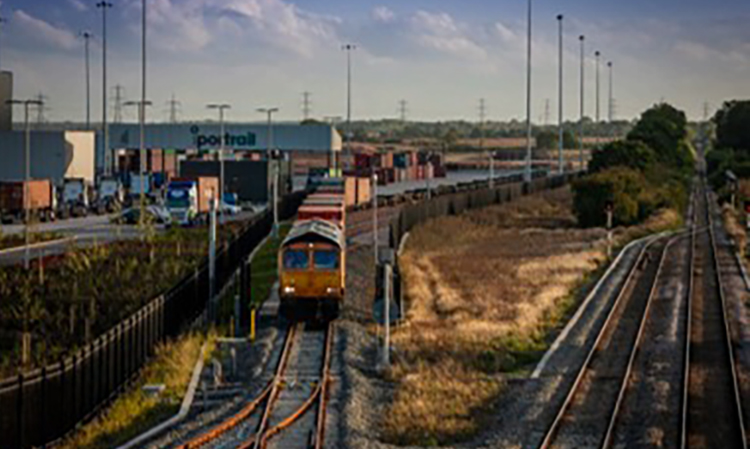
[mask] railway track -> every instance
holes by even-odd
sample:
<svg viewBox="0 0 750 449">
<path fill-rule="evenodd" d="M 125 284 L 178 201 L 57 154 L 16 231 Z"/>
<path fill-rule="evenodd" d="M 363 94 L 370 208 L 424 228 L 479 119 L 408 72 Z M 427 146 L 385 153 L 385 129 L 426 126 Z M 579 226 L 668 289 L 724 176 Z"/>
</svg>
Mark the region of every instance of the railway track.
<svg viewBox="0 0 750 449">
<path fill-rule="evenodd" d="M 622 401 L 623 384 L 627 382 L 635 351 L 643 333 L 644 324 L 655 289 L 655 285 L 669 248 L 674 240 L 661 237 L 652 240 L 645 245 L 628 275 L 571 387 L 541 443 L 540 449 L 565 448 L 600 447 L 611 430 L 611 418 L 616 415 Z"/>
<path fill-rule="evenodd" d="M 696 195 L 698 206 L 695 226 L 707 226 L 707 231 L 693 233 L 693 272 L 687 331 L 683 398 L 682 411 L 681 448 L 748 448 L 743 418 L 741 398 L 727 313 L 727 308 L 719 263 L 713 218 L 711 213 L 709 196 L 703 180 L 701 180 L 701 194 Z"/>
<path fill-rule="evenodd" d="M 180 445 L 178 449 L 215 448 L 261 449 L 268 448 L 309 448 L 322 449 L 324 442 L 327 399 L 330 376 L 329 372 L 334 325 L 329 324 L 316 328 L 304 323 L 289 326 L 273 378 L 257 397 L 248 402 L 239 412 L 219 423 L 206 432 Z"/>
<path fill-rule="evenodd" d="M 730 333 L 708 193 L 702 180 L 693 199 L 693 217 L 690 229 L 660 244 L 658 239 L 652 240 L 643 249 L 610 311 L 555 418 L 545 434 L 540 448 L 605 448 L 616 447 L 703 448 L 747 448 L 741 401 Z M 680 284 L 684 286 L 684 293 L 677 297 Z M 682 266 L 685 253 L 688 260 L 687 266 Z M 642 273 L 636 273 L 650 259 Z M 627 403 L 631 409 L 624 412 Z"/>
</svg>

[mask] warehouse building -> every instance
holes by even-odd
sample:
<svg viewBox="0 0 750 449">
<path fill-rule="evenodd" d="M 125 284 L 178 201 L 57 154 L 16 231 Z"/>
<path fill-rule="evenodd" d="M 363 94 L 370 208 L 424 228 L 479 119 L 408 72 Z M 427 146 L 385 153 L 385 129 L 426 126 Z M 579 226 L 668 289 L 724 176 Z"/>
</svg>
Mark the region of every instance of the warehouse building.
<svg viewBox="0 0 750 449">
<path fill-rule="evenodd" d="M 218 123 L 179 123 L 177 124 L 147 124 L 145 131 L 145 149 L 150 150 L 160 150 L 175 151 L 179 154 L 191 154 L 212 153 L 219 149 L 223 139 L 226 150 L 231 153 L 237 153 L 236 157 L 231 156 L 228 158 L 245 159 L 244 153 L 255 153 L 264 154 L 268 148 L 269 126 L 263 123 L 240 124 L 236 123 L 226 124 L 223 137 Z M 278 123 L 272 126 L 273 148 L 289 154 L 291 160 L 312 158 L 320 161 L 318 165 L 326 166 L 329 160 L 341 151 L 342 139 L 333 126 L 326 124 Z M 111 124 L 110 129 L 109 147 L 113 154 L 121 155 L 125 152 L 140 149 L 140 129 L 138 124 Z M 104 162 L 104 151 L 101 142 L 98 146 L 97 159 L 98 168 L 102 169 Z"/>
<path fill-rule="evenodd" d="M 93 183 L 95 179 L 95 133 L 91 131 L 36 131 L 31 133 L 30 148 L 30 170 L 32 178 L 43 179 L 49 179 L 58 184 L 66 178 L 82 178 Z M 25 133 L 21 131 L 0 131 L 0 143 L 2 162 L 0 166 L 0 181 L 19 180 L 25 178 Z"/>
</svg>

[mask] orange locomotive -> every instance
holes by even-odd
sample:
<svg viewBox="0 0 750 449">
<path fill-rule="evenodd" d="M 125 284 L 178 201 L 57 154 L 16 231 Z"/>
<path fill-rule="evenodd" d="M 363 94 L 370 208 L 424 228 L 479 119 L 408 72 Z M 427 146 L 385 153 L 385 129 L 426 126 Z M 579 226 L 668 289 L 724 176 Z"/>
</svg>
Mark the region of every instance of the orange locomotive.
<svg viewBox="0 0 750 449">
<path fill-rule="evenodd" d="M 344 230 L 345 208 L 343 192 L 329 191 L 324 194 L 313 194 L 308 197 L 298 211 L 298 218 L 280 248 L 278 260 L 279 277 L 280 315 L 292 320 L 331 320 L 338 316 L 345 296 L 346 254 L 346 246 Z"/>
</svg>

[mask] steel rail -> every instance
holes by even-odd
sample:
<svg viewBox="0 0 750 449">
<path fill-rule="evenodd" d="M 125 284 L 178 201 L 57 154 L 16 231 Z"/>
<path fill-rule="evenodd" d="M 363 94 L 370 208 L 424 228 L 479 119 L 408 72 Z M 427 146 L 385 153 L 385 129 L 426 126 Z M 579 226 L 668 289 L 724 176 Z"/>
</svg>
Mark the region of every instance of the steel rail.
<svg viewBox="0 0 750 449">
<path fill-rule="evenodd" d="M 603 448 L 609 448 L 613 440 L 615 428 L 630 381 L 636 358 L 639 352 L 642 339 L 646 326 L 648 320 L 652 302 L 658 290 L 657 288 L 659 281 L 669 249 L 674 243 L 684 237 L 682 233 L 671 238 L 667 243 L 662 253 L 654 280 L 651 286 L 644 311 L 642 316 L 637 334 L 629 357 L 627 366 L 619 389 L 618 396 L 612 411 L 606 433 L 600 447 Z"/>
<path fill-rule="evenodd" d="M 737 368 L 735 360 L 731 334 L 729 326 L 729 318 L 727 314 L 727 307 L 724 288 L 718 256 L 718 250 L 715 233 L 715 226 L 711 212 L 709 191 L 705 186 L 705 179 L 702 179 L 703 193 L 705 198 L 707 222 L 708 222 L 712 256 L 716 273 L 717 289 L 721 305 L 722 313 L 722 322 L 724 341 L 727 347 L 732 381 L 735 412 L 736 412 L 740 431 L 740 436 L 742 443 L 742 448 L 747 449 L 747 439 L 742 408 L 742 402 L 738 379 Z"/>
<path fill-rule="evenodd" d="M 328 376 L 330 363 L 331 343 L 333 335 L 333 323 L 328 323 L 325 331 L 324 350 L 323 359 L 321 369 L 321 378 L 312 394 L 308 398 L 299 408 L 275 426 L 267 430 L 262 436 L 260 440 L 260 449 L 265 449 L 269 440 L 274 436 L 281 432 L 293 424 L 310 409 L 317 399 L 319 405 L 318 412 L 318 418 L 316 421 L 316 441 L 315 448 L 322 448 L 323 441 L 321 437 L 318 447 L 318 436 L 322 435 L 321 426 L 321 416 L 325 417 L 326 397 L 327 390 L 326 385 L 329 381 Z"/>
<path fill-rule="evenodd" d="M 574 381 L 567 394 L 552 423 L 546 432 L 544 438 L 538 449 L 549 449 L 559 430 L 560 425 L 572 402 L 588 369 L 590 364 L 594 357 L 605 334 L 609 327 L 615 313 L 623 299 L 628 286 L 631 284 L 647 251 L 660 238 L 654 237 L 644 245 L 635 261 L 619 291 L 617 296 L 613 304 L 608 313 L 605 321 L 601 327 L 596 338 L 578 372 Z"/>
<path fill-rule="evenodd" d="M 698 202 L 696 197 L 697 193 L 694 192 L 692 196 L 692 212 L 691 235 L 689 263 L 689 275 L 687 289 L 687 294 L 685 336 L 684 352 L 683 381 L 681 408 L 680 448 L 687 448 L 687 426 L 688 416 L 690 357 L 690 343 L 692 331 L 692 301 L 694 286 L 695 260 L 695 252 L 698 217 Z"/>
<path fill-rule="evenodd" d="M 284 346 L 276 369 L 276 373 L 274 377 L 259 395 L 254 398 L 251 402 L 237 413 L 226 419 L 207 432 L 196 437 L 177 447 L 177 449 L 196 449 L 204 446 L 219 438 L 223 435 L 243 422 L 265 401 L 269 398 L 277 384 L 276 380 L 279 372 L 283 372 L 295 332 L 294 327 L 290 326 L 287 330 Z"/>
</svg>

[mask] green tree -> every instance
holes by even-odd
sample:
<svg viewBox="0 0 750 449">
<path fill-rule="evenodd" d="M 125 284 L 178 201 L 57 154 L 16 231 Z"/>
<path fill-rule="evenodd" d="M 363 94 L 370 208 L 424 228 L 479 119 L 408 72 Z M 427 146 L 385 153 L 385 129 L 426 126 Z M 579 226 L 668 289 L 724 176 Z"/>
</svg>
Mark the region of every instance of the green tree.
<svg viewBox="0 0 750 449">
<path fill-rule="evenodd" d="M 668 166 L 680 169 L 686 169 L 692 167 L 692 157 L 690 148 L 685 141 L 687 134 L 687 120 L 684 113 L 665 103 L 661 103 L 644 112 L 635 126 L 627 136 L 628 140 L 642 142 L 655 151 L 657 160 Z"/>
<path fill-rule="evenodd" d="M 716 125 L 716 147 L 721 148 L 729 148 L 746 152 L 750 152 L 750 116 L 750 101 L 740 101 L 736 100 L 724 103 L 723 107 L 716 114 L 713 120 Z"/>
<path fill-rule="evenodd" d="M 589 171 L 593 173 L 616 167 L 624 167 L 633 169 L 643 172 L 649 167 L 654 164 L 656 158 L 653 150 L 640 141 L 616 141 L 608 144 L 601 148 L 594 151 L 589 166 Z"/>
</svg>

